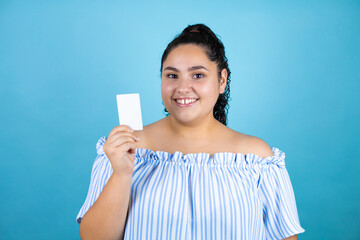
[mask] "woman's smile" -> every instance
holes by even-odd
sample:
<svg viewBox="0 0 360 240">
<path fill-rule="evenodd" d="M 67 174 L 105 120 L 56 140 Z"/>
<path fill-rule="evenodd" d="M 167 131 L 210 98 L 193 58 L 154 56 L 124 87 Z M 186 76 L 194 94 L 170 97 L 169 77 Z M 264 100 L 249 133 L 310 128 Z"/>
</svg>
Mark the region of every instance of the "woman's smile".
<svg viewBox="0 0 360 240">
<path fill-rule="evenodd" d="M 193 105 L 200 99 L 196 98 L 178 98 L 173 100 L 177 103 L 178 106 L 183 107 L 188 107 Z"/>
</svg>

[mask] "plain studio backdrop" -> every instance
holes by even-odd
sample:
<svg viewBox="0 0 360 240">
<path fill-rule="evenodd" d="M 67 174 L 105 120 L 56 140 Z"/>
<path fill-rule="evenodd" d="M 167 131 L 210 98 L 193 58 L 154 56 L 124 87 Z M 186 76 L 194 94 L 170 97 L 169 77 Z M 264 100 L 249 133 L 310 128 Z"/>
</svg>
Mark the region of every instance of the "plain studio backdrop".
<svg viewBox="0 0 360 240">
<path fill-rule="evenodd" d="M 225 46 L 231 71 L 231 98 L 229 114 L 229 126 L 235 130 L 262 138 L 272 147 L 277 147 L 286 153 L 286 165 L 294 188 L 301 225 L 306 231 L 299 239 L 360 239 L 360 140 L 360 106 L 360 1 L 259 1 L 255 3 L 232 1 L 131 1 L 11 1 L 1 0 L 0 5 L 0 68 L 1 132 L 0 199 L 0 239 L 79 239 L 76 216 L 85 199 L 89 185 L 91 169 L 96 156 L 95 144 L 100 137 L 108 135 L 112 128 L 118 124 L 116 94 L 140 92 L 143 123 L 148 124 L 164 117 L 160 91 L 160 58 L 167 44 L 188 24 L 205 23 L 220 36 Z"/>
</svg>

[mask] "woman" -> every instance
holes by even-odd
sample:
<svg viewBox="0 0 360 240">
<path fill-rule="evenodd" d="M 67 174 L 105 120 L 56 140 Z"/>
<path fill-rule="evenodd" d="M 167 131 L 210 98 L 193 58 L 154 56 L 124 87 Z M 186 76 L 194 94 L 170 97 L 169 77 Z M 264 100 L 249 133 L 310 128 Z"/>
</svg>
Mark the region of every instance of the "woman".
<svg viewBox="0 0 360 240">
<path fill-rule="evenodd" d="M 230 73 L 223 44 L 209 28 L 201 24 L 189 26 L 169 44 L 163 55 L 161 62 L 161 90 L 163 102 L 168 115 L 155 123 L 145 126 L 142 131 L 134 131 L 127 126 L 121 125 L 114 128 L 107 138 L 101 138 L 97 145 L 98 156 L 94 163 L 88 196 L 77 218 L 80 225 L 80 234 L 83 239 L 93 238 L 102 239 L 200 239 L 297 239 L 296 234 L 304 232 L 299 223 L 293 190 L 284 162 L 285 154 L 276 148 L 271 148 L 261 139 L 234 131 L 226 126 L 229 91 Z"/>
</svg>

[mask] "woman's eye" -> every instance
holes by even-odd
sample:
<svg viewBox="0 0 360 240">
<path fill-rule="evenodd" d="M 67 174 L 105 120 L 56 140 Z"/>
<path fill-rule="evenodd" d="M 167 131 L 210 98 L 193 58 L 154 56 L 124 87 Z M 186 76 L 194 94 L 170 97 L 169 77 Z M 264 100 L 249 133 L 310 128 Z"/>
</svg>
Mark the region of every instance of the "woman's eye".
<svg viewBox="0 0 360 240">
<path fill-rule="evenodd" d="M 204 77 L 204 75 L 200 73 L 196 73 L 198 74 L 194 74 L 194 78 L 200 78 Z"/>
<path fill-rule="evenodd" d="M 175 74 L 168 74 L 167 77 L 170 78 L 177 78 L 177 75 Z"/>
</svg>

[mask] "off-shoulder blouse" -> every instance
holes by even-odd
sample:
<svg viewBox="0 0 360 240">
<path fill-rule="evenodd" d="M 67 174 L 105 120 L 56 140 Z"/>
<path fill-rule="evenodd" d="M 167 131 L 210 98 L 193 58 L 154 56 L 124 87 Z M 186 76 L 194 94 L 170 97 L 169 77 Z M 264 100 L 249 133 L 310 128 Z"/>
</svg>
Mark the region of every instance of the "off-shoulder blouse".
<svg viewBox="0 0 360 240">
<path fill-rule="evenodd" d="M 136 149 L 133 174 L 131 184 L 130 205 L 125 228 L 124 239 L 241 239 L 245 240 L 254 239 L 282 239 L 305 231 L 300 225 L 293 188 L 287 171 L 285 167 L 285 153 L 277 148 L 272 147 L 273 155 L 265 158 L 251 153 L 247 154 L 226 152 L 216 153 L 212 156 L 206 153 L 190 153 L 184 155 L 180 152 L 171 153 L 140 148 Z M 89 189 L 86 199 L 76 219 L 79 224 L 83 216 L 94 203 L 100 194 L 112 173 L 112 169 L 109 159 L 102 149 L 107 137 L 103 137 L 98 140 L 96 147 L 98 155 L 93 165 Z"/>
</svg>

